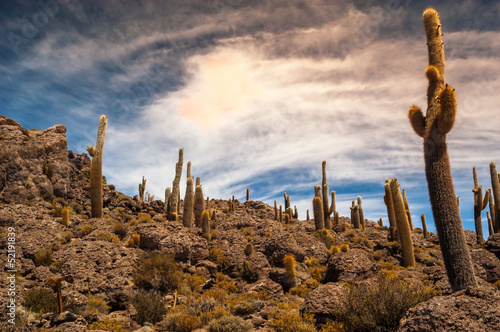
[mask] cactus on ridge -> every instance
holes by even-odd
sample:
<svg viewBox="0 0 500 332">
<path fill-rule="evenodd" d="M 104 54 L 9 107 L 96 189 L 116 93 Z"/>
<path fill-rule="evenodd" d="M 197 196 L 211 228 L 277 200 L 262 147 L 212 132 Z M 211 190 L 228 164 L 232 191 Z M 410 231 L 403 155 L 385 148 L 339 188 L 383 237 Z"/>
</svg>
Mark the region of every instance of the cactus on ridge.
<svg viewBox="0 0 500 332">
<path fill-rule="evenodd" d="M 88 149 L 89 153 L 92 157 L 92 162 L 90 171 L 91 193 L 91 212 L 92 218 L 101 218 L 103 214 L 103 193 L 102 158 L 107 126 L 107 115 L 101 115 L 99 122 L 96 145 L 96 147 L 89 146 Z"/>
</svg>

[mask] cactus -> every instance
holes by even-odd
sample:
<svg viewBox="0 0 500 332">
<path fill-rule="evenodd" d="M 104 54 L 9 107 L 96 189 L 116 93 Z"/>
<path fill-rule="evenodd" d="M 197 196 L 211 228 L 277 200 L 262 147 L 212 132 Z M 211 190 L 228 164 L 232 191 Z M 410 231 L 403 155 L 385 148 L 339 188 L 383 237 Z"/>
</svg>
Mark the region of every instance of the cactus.
<svg viewBox="0 0 500 332">
<path fill-rule="evenodd" d="M 284 220 L 285 224 L 289 224 L 290 222 L 290 216 L 289 214 L 285 212 L 284 216 L 285 222 Z"/>
<path fill-rule="evenodd" d="M 493 198 L 493 209 L 491 209 L 491 214 L 493 226 L 495 233 L 498 233 L 500 230 L 500 182 L 499 175 L 497 171 L 495 162 L 491 161 L 489 167 L 490 165 L 490 170 Z"/>
<path fill-rule="evenodd" d="M 424 214 L 421 214 L 421 218 L 423 230 L 423 234 L 424 238 L 427 238 L 428 237 L 428 233 L 426 223 L 426 219 Z"/>
<path fill-rule="evenodd" d="M 187 178 L 188 178 L 192 177 L 191 172 L 191 161 L 188 161 L 187 166 Z"/>
<path fill-rule="evenodd" d="M 490 237 L 493 233 L 494 235 L 493 225 L 492 227 L 492 222 L 489 212 L 490 211 L 486 211 L 487 219 L 488 223 L 488 227 L 489 235 Z"/>
<path fill-rule="evenodd" d="M 253 252 L 253 246 L 251 242 L 248 242 L 245 247 L 244 252 L 246 256 L 250 256 Z"/>
<path fill-rule="evenodd" d="M 297 283 L 296 261 L 294 256 L 290 254 L 286 254 L 284 258 L 283 262 L 286 272 L 285 271 L 284 284 L 285 288 L 288 289 L 295 287 Z"/>
<path fill-rule="evenodd" d="M 210 223 L 209 218 L 209 212 L 207 211 L 203 211 L 201 217 L 201 221 L 202 237 L 203 237 L 208 241 L 212 240 L 211 239 Z"/>
<path fill-rule="evenodd" d="M 91 212 L 92 218 L 102 218 L 103 202 L 103 191 L 102 187 L 103 183 L 102 168 L 102 158 L 107 126 L 107 115 L 101 115 L 99 122 L 96 145 L 96 147 L 89 146 L 88 149 L 89 153 L 92 157 L 92 162 L 90 171 L 91 191 Z"/>
<path fill-rule="evenodd" d="M 362 198 L 363 197 L 359 196 L 357 198 L 358 209 L 359 219 L 362 230 L 363 229 L 365 228 L 365 223 L 364 212 L 362 206 Z"/>
<path fill-rule="evenodd" d="M 498 233 L 499 229 L 498 225 L 496 224 L 495 215 L 495 207 L 493 193 L 492 188 L 488 188 L 489 194 L 489 209 L 490 215 L 492 222 L 493 231 L 494 233 Z"/>
<path fill-rule="evenodd" d="M 328 200 L 329 198 L 329 187 L 327 183 L 326 168 L 326 161 L 322 161 L 322 183 L 321 187 L 322 191 L 322 195 L 324 215 L 325 225 L 330 225 L 330 230 L 331 228 L 331 223 L 330 218 L 331 212 Z"/>
<path fill-rule="evenodd" d="M 278 221 L 278 215 L 277 200 L 274 200 L 274 220 L 277 221 Z"/>
<path fill-rule="evenodd" d="M 179 205 L 180 185 L 180 181 L 182 172 L 183 164 L 183 156 L 184 150 L 182 147 L 179 151 L 179 159 L 176 165 L 176 169 L 175 176 L 172 187 L 172 192 L 170 198 L 170 205 L 169 210 L 170 214 L 169 216 L 169 220 L 173 221 L 174 217 L 173 214 L 178 212 Z"/>
<path fill-rule="evenodd" d="M 190 176 L 187 179 L 186 191 L 184 200 L 183 219 L 183 225 L 188 228 L 192 228 L 192 222 L 194 210 L 194 199 L 193 180 Z"/>
<path fill-rule="evenodd" d="M 309 221 L 310 219 L 309 208 L 306 212 L 306 220 Z"/>
<path fill-rule="evenodd" d="M 246 201 L 249 201 L 249 188 L 246 188 Z"/>
<path fill-rule="evenodd" d="M 410 228 L 411 231 L 413 231 L 413 226 L 411 214 L 409 207 L 408 198 L 407 200 L 406 191 L 407 190 L 403 189 L 403 199 L 406 212 Z"/>
<path fill-rule="evenodd" d="M 330 209 L 331 213 L 335 215 L 336 209 L 336 192 L 332 190 L 331 193 L 331 204 Z"/>
<path fill-rule="evenodd" d="M 338 225 L 339 223 L 339 212 L 337 211 L 335 211 L 334 216 L 334 225 Z"/>
<path fill-rule="evenodd" d="M 298 210 L 296 206 L 294 206 L 294 211 L 293 218 L 298 219 Z"/>
<path fill-rule="evenodd" d="M 351 223 L 352 223 L 354 228 L 356 229 L 360 229 L 361 228 L 360 221 L 359 210 L 359 206 L 358 204 L 354 204 L 351 208 Z M 354 203 L 354 201 L 352 202 Z"/>
<path fill-rule="evenodd" d="M 283 223 L 283 218 L 282 205 L 280 205 L 279 210 L 279 222 L 282 223 Z"/>
<path fill-rule="evenodd" d="M 415 262 L 414 251 L 413 245 L 412 236 L 403 199 L 397 179 L 393 178 L 390 181 L 390 186 L 398 230 L 398 234 L 400 239 L 401 247 L 401 254 L 403 262 L 402 262 L 404 267 L 411 267 L 415 266 Z"/>
<path fill-rule="evenodd" d="M 397 228 L 396 220 L 392 198 L 389 181 L 390 180 L 386 179 L 386 183 L 384 185 L 385 194 L 384 195 L 384 200 L 387 210 L 389 223 L 390 225 L 390 240 L 393 241 L 396 239 L 396 226 Z"/>
<path fill-rule="evenodd" d="M 425 118 L 418 107 L 412 106 L 409 111 L 408 116 L 413 129 L 424 140 L 424 160 L 430 200 L 435 223 L 439 238 L 444 262 L 451 287 L 454 292 L 472 286 L 477 286 L 471 259 L 467 246 L 455 193 L 446 143 L 446 135 L 453 126 L 456 114 L 456 99 L 454 90 L 445 83 L 444 71 L 445 67 L 444 52 L 439 14 L 433 8 L 427 8 L 422 15 L 427 39 L 429 62 L 426 72 L 429 83 L 427 93 L 428 105 Z"/>
<path fill-rule="evenodd" d="M 200 177 L 196 177 L 195 187 L 199 185 L 201 185 L 201 181 Z M 234 200 L 234 195 L 233 197 L 233 202 Z"/>
<path fill-rule="evenodd" d="M 62 225 L 67 226 L 69 225 L 69 209 L 67 208 L 63 208 L 61 212 L 62 218 Z"/>
<path fill-rule="evenodd" d="M 315 225 L 316 230 L 319 230 L 324 228 L 323 206 L 322 201 L 320 195 L 313 198 L 313 209 Z"/>
<path fill-rule="evenodd" d="M 147 179 L 144 178 L 144 176 L 142 176 L 142 184 L 141 182 L 138 186 L 139 196 L 141 199 L 141 201 L 144 201 L 144 197 L 146 184 Z"/>
<path fill-rule="evenodd" d="M 344 244 L 341 245 L 340 250 L 342 252 L 348 252 L 349 250 L 349 245 L 344 243 Z"/>
<path fill-rule="evenodd" d="M 169 210 L 170 202 L 169 204 L 171 193 L 171 188 L 169 187 L 168 186 L 165 190 L 165 198 L 164 211 L 168 217 L 169 214 Z"/>
<path fill-rule="evenodd" d="M 293 215 L 293 209 L 290 207 L 285 210 L 285 214 L 288 214 L 289 218 L 289 222 L 292 219 Z M 287 223 L 286 220 L 285 223 Z"/>
<path fill-rule="evenodd" d="M 378 225 L 381 227 L 383 227 L 383 222 L 382 218 L 379 218 L 378 221 Z"/>
<path fill-rule="evenodd" d="M 61 282 L 66 280 L 65 276 L 57 278 L 51 277 L 44 283 L 48 286 L 52 288 L 56 292 L 58 305 L 58 312 L 60 315 L 63 311 L 63 305 L 61 287 Z"/>
<path fill-rule="evenodd" d="M 476 235 L 476 241 L 478 245 L 484 243 L 483 230 L 482 224 L 481 211 L 485 209 L 489 201 L 489 191 L 486 191 L 484 198 L 482 196 L 482 188 L 479 184 L 476 169 L 477 168 L 473 167 L 473 175 L 474 187 L 472 191 L 474 194 L 474 216 Z"/>
<path fill-rule="evenodd" d="M 201 223 L 203 211 L 205 211 L 204 206 L 205 208 L 205 203 L 203 195 L 202 187 L 201 185 L 197 185 L 195 189 L 194 198 L 194 205 L 193 209 L 195 224 L 198 227 L 202 227 Z"/>
</svg>

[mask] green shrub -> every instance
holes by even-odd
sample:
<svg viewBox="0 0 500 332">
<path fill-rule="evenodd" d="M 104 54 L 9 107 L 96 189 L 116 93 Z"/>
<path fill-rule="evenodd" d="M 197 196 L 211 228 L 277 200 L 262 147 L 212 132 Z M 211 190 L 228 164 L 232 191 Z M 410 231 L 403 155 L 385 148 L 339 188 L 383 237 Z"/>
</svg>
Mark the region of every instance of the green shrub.
<svg viewBox="0 0 500 332">
<path fill-rule="evenodd" d="M 252 330 L 253 326 L 251 323 L 246 321 L 240 317 L 235 316 L 231 315 L 227 315 L 216 319 L 214 319 L 207 324 L 206 328 L 208 332 L 236 332 L 234 331 L 242 332 L 246 332 Z"/>
<path fill-rule="evenodd" d="M 162 320 L 163 317 L 166 313 L 166 304 L 164 299 L 161 295 L 153 291 L 137 290 L 130 298 L 132 304 L 136 310 L 136 319 L 137 323 L 141 324 L 148 322 L 154 324 Z"/>
<path fill-rule="evenodd" d="M 166 255 L 160 253 L 156 253 L 148 253 L 139 259 L 136 270 L 133 275 L 135 284 L 141 288 L 148 290 L 155 290 L 164 293 L 177 289 L 180 287 L 182 280 L 182 273 L 180 269 L 172 258 Z"/>
<path fill-rule="evenodd" d="M 57 300 L 53 291 L 46 288 L 39 287 L 28 290 L 25 294 L 25 300 L 24 307 L 28 308 L 31 311 L 36 313 L 43 314 L 51 312 L 57 312 L 58 308 Z"/>
<path fill-rule="evenodd" d="M 369 331 L 396 331 L 400 320 L 403 318 L 408 309 L 413 307 L 417 304 L 438 295 L 438 291 L 430 287 L 411 288 L 409 283 L 399 279 L 398 277 L 387 274 L 380 274 L 376 284 L 357 284 L 351 287 L 344 303 L 340 304 L 334 308 L 333 313 L 335 320 L 344 324 L 344 327 L 347 332 L 354 331 L 358 332 Z"/>
</svg>

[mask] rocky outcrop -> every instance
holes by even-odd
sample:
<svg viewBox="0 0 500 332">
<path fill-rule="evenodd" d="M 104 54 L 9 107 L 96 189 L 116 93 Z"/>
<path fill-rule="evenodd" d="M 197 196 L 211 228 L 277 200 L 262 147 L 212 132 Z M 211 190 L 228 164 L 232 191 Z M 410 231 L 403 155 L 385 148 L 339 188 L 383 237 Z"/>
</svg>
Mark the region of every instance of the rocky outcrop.
<svg viewBox="0 0 500 332">
<path fill-rule="evenodd" d="M 309 294 L 300 308 L 300 313 L 309 313 L 313 314 L 318 323 L 325 323 L 330 320 L 333 320 L 332 312 L 334 308 L 341 306 L 345 299 L 348 289 L 345 284 L 337 283 L 326 283 L 328 284 L 321 285 L 310 293 Z"/>
<path fill-rule="evenodd" d="M 490 286 L 483 286 L 476 288 L 468 288 L 448 296 L 443 296 L 435 297 L 428 301 L 419 304 L 407 312 L 406 317 L 402 319 L 398 331 L 401 332 L 432 332 L 459 331 L 467 332 L 474 331 L 500 331 L 500 291 L 497 290 Z"/>
<path fill-rule="evenodd" d="M 495 233 L 490 236 L 486 242 L 484 246 L 484 250 L 485 249 L 494 254 L 495 254 L 498 259 L 500 259 L 500 233 Z"/>
<path fill-rule="evenodd" d="M 326 273 L 324 280 L 325 283 L 329 282 L 346 281 L 346 282 L 357 281 L 367 279 L 375 274 L 375 265 L 369 258 L 364 250 L 358 249 L 353 249 L 345 253 L 342 252 L 332 255 L 328 261 Z"/>
</svg>

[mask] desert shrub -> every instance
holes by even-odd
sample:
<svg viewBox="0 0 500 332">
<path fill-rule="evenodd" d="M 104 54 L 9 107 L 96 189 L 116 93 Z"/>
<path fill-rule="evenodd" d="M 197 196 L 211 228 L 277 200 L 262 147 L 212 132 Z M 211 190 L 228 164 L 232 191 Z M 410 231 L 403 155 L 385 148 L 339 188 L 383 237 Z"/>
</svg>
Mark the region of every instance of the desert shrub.
<svg viewBox="0 0 500 332">
<path fill-rule="evenodd" d="M 97 297 L 93 295 L 89 294 L 87 302 L 86 309 L 87 314 L 94 314 L 96 313 L 107 314 L 110 308 L 104 299 Z"/>
<path fill-rule="evenodd" d="M 93 225 L 87 224 L 82 226 L 80 232 L 81 230 L 82 235 L 85 236 L 89 234 L 93 231 L 94 227 Z"/>
<path fill-rule="evenodd" d="M 322 277 L 325 271 L 326 271 L 326 267 L 325 265 L 321 265 L 317 258 L 316 259 L 313 255 L 312 257 L 306 260 L 305 263 L 310 273 L 313 278 L 319 281 Z"/>
<path fill-rule="evenodd" d="M 351 242 L 356 244 L 360 244 L 370 249 L 373 249 L 374 245 L 373 242 L 366 237 L 356 236 L 355 236 L 351 238 Z"/>
<path fill-rule="evenodd" d="M 253 313 L 262 308 L 263 304 L 263 302 L 249 299 L 244 299 L 239 301 L 232 306 L 231 310 L 234 315 L 248 315 Z"/>
<path fill-rule="evenodd" d="M 401 280 L 397 277 L 380 274 L 378 278 L 378 282 L 374 284 L 357 284 L 351 287 L 344 303 L 334 308 L 333 313 L 335 320 L 343 323 L 346 331 L 366 332 L 371 331 L 396 331 L 399 323 L 409 308 L 413 307 L 417 304 L 438 295 L 438 291 L 430 287 L 411 288 L 408 282 Z"/>
<path fill-rule="evenodd" d="M 35 266 L 49 266 L 52 262 L 52 250 L 51 248 L 47 248 L 36 252 L 35 255 L 34 260 Z"/>
<path fill-rule="evenodd" d="M 49 269 L 51 272 L 56 274 L 60 272 L 62 267 L 62 263 L 59 261 L 54 261 L 49 265 Z"/>
<path fill-rule="evenodd" d="M 500 280 L 498 280 L 494 283 L 494 287 L 495 285 L 500 291 Z"/>
<path fill-rule="evenodd" d="M 189 293 L 201 293 L 203 284 L 206 280 L 206 278 L 202 276 L 195 274 L 187 274 L 184 279 L 183 282 L 184 285 L 188 287 Z"/>
<path fill-rule="evenodd" d="M 321 332 L 345 332 L 345 329 L 343 324 L 338 322 L 329 322 L 323 326 L 320 331 Z"/>
<path fill-rule="evenodd" d="M 182 274 L 180 269 L 172 258 L 164 254 L 151 252 L 146 254 L 140 258 L 137 264 L 137 268 L 133 275 L 135 284 L 141 288 L 148 290 L 154 290 L 165 293 L 179 288 L 182 281 Z"/>
<path fill-rule="evenodd" d="M 212 288 L 210 289 L 204 290 L 201 296 L 201 298 L 212 298 L 219 302 L 220 304 L 224 304 L 225 301 L 228 296 L 228 292 L 223 289 L 219 288 Z"/>
<path fill-rule="evenodd" d="M 380 261 L 383 257 L 383 250 L 378 250 L 373 253 L 373 256 L 376 261 Z"/>
<path fill-rule="evenodd" d="M 208 324 L 211 320 L 220 318 L 220 317 L 224 316 L 229 315 L 229 313 L 225 308 L 221 306 L 217 306 L 212 310 L 208 312 L 202 312 L 199 317 L 200 320 L 202 325 L 204 325 Z"/>
<path fill-rule="evenodd" d="M 87 330 L 100 330 L 112 332 L 126 332 L 130 331 L 126 328 L 127 324 L 126 321 L 122 320 L 115 320 L 107 318 L 106 317 L 103 321 L 94 322 L 87 327 Z"/>
<path fill-rule="evenodd" d="M 49 289 L 41 287 L 36 288 L 29 289 L 25 294 L 25 298 L 24 307 L 28 308 L 31 311 L 36 313 L 43 314 L 51 312 L 57 312 L 58 308 L 57 300 L 53 291 Z"/>
<path fill-rule="evenodd" d="M 154 324 L 162 320 L 163 317 L 166 313 L 166 304 L 164 298 L 158 293 L 153 291 L 137 290 L 130 298 L 132 304 L 137 311 L 136 318 L 137 323 L 141 324 L 148 322 Z"/>
<path fill-rule="evenodd" d="M 332 255 L 340 252 L 340 247 L 335 245 L 334 246 L 330 246 L 332 247 L 328 250 L 327 251 L 327 255 L 330 256 Z"/>
<path fill-rule="evenodd" d="M 190 332 L 198 328 L 201 323 L 198 317 L 183 310 L 178 310 L 180 311 L 175 311 L 167 315 L 164 321 L 165 326 L 169 331 L 176 332 Z"/>
<path fill-rule="evenodd" d="M 327 248 L 329 248 L 334 244 L 334 240 L 332 236 L 327 229 L 322 229 L 315 231 L 312 235 L 319 239 L 319 240 L 325 244 Z"/>
<path fill-rule="evenodd" d="M 214 319 L 207 324 L 206 328 L 208 332 L 235 332 L 233 331 L 245 332 L 249 331 L 253 328 L 253 324 L 250 323 L 239 317 L 231 315 L 227 315 L 216 319 Z"/>
<path fill-rule="evenodd" d="M 399 253 L 401 248 L 400 243 L 396 241 L 391 241 L 393 242 L 389 242 L 389 245 L 394 253 Z"/>
<path fill-rule="evenodd" d="M 279 313 L 275 314 L 273 318 L 269 321 L 269 325 L 277 332 L 316 332 L 314 316 L 310 314 L 305 314 L 301 315 L 287 312 L 288 313 Z"/>
<path fill-rule="evenodd" d="M 248 282 L 252 283 L 258 280 L 259 279 L 259 275 L 255 270 L 252 264 L 248 261 L 244 261 L 244 262 L 241 273 L 241 277 Z"/>
<path fill-rule="evenodd" d="M 222 249 L 215 247 L 217 248 L 212 248 L 209 252 L 209 254 L 208 259 L 217 264 L 218 267 L 220 271 L 224 272 L 229 269 L 229 263 L 227 259 L 223 253 Z"/>
<path fill-rule="evenodd" d="M 290 294 L 299 296 L 300 297 L 304 298 L 313 290 L 319 286 L 319 281 L 315 279 L 306 280 L 303 284 L 298 287 L 293 287 L 295 288 L 290 289 Z"/>
<path fill-rule="evenodd" d="M 63 234 L 63 238 L 61 238 L 60 243 L 63 244 L 69 243 L 74 235 L 73 234 L 71 231 L 67 231 Z"/>
<path fill-rule="evenodd" d="M 120 240 L 116 235 L 106 232 L 99 232 L 99 234 L 98 234 L 103 241 L 112 242 L 110 243 L 116 244 L 120 244 Z"/>
<path fill-rule="evenodd" d="M 254 228 L 252 227 L 247 227 L 242 229 L 242 232 L 244 236 L 253 236 L 254 230 Z"/>
<path fill-rule="evenodd" d="M 128 226 L 121 221 L 116 220 L 114 223 L 113 232 L 116 235 L 121 239 L 119 240 L 123 240 L 127 234 Z"/>
</svg>

